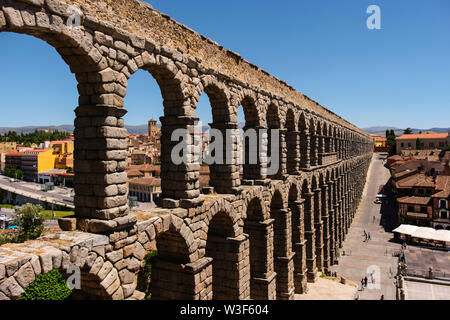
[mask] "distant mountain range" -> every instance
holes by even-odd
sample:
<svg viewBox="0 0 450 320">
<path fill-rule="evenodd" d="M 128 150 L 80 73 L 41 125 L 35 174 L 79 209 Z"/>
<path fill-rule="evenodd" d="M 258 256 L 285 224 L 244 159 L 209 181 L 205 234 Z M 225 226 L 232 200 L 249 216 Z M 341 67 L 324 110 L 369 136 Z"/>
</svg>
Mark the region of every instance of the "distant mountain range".
<svg viewBox="0 0 450 320">
<path fill-rule="evenodd" d="M 405 129 L 402 129 L 395 127 L 379 126 L 375 126 L 373 127 L 365 128 L 361 129 L 371 134 L 375 134 L 383 136 L 385 136 L 386 130 L 394 130 L 396 136 L 400 136 L 403 135 Z M 421 129 L 411 128 L 412 132 L 415 134 L 422 132 L 432 131 L 438 133 L 446 133 L 450 131 L 450 128 L 441 128 Z"/>
<path fill-rule="evenodd" d="M 0 134 L 4 134 L 10 131 L 15 131 L 19 134 L 23 133 L 25 134 L 34 132 L 36 130 L 47 130 L 45 129 L 63 131 L 72 133 L 74 129 L 74 125 L 60 125 L 58 126 L 36 126 L 14 127 L 0 127 Z M 366 128 L 361 129 L 369 133 L 384 136 L 387 129 L 388 130 L 393 130 L 397 136 L 403 135 L 405 129 L 401 129 L 396 127 L 378 126 Z M 148 133 L 148 125 L 139 125 L 135 126 L 127 125 L 126 128 L 130 134 L 143 134 Z M 422 132 L 431 131 L 439 133 L 445 133 L 450 131 L 450 128 L 442 128 L 420 129 L 412 128 L 413 133 L 417 133 Z M 241 129 L 244 127 L 245 123 L 239 123 L 238 127 Z M 202 131 L 206 131 L 210 128 L 208 126 L 204 126 Z"/>
<path fill-rule="evenodd" d="M 0 134 L 4 134 L 10 131 L 15 131 L 19 134 L 23 133 L 25 134 L 34 132 L 36 130 L 57 130 L 61 132 L 68 132 L 73 133 L 74 129 L 74 125 L 60 125 L 58 126 L 37 126 L 15 127 L 0 127 Z M 137 126 L 126 126 L 126 128 L 130 134 L 143 134 L 148 133 L 148 125 L 139 125 Z"/>
</svg>

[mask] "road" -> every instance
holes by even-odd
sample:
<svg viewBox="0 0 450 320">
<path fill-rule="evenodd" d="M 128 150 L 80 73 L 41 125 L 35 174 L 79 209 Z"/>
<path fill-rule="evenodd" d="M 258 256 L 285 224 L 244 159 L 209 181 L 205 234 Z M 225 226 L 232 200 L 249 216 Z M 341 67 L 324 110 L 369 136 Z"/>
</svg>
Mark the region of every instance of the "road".
<svg viewBox="0 0 450 320">
<path fill-rule="evenodd" d="M 332 267 L 332 271 L 356 283 L 361 287 L 361 279 L 367 276 L 370 282 L 372 272 L 376 281 L 370 287 L 358 292 L 359 300 L 379 300 L 383 294 L 385 300 L 396 300 L 394 280 L 397 269 L 397 258 L 393 256 L 394 252 L 399 250 L 402 245 L 392 242 L 393 236 L 391 232 L 396 223 L 395 208 L 395 200 L 391 197 L 382 205 L 374 203 L 380 185 L 384 185 L 390 180 L 390 174 L 388 169 L 384 167 L 385 154 L 375 153 L 369 169 L 367 181 L 359 208 L 340 253 L 339 264 Z M 370 234 L 371 240 L 365 243 L 364 230 Z"/>
<path fill-rule="evenodd" d="M 70 192 L 70 189 L 66 189 L 58 187 L 51 191 L 45 192 L 41 191 L 41 185 L 36 183 L 20 181 L 16 182 L 10 182 L 10 178 L 0 175 L 0 188 L 6 190 L 31 198 L 43 201 L 50 203 L 55 203 L 62 204 L 73 207 L 73 203 L 74 199 Z"/>
</svg>

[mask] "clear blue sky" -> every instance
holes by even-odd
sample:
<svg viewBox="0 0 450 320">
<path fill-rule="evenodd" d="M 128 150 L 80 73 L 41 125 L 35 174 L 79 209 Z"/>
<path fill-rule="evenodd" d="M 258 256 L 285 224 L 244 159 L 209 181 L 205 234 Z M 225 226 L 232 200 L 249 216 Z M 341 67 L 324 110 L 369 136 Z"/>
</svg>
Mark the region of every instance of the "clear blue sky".
<svg viewBox="0 0 450 320">
<path fill-rule="evenodd" d="M 380 125 L 421 128 L 450 127 L 450 0 L 407 0 L 384 1 L 376 0 L 316 1 L 294 0 L 284 1 L 250 0 L 208 1 L 204 0 L 188 1 L 154 0 L 149 2 L 157 9 L 218 42 L 225 47 L 238 52 L 246 59 L 282 79 L 313 99 L 361 128 Z M 31 37 L 1 32 L 0 37 L 0 99 L 2 108 L 0 126 L 55 125 L 73 123 L 77 97 L 75 78 L 53 48 L 44 42 Z M 161 96 L 155 82 L 149 74 L 142 71 L 135 74 L 129 82 L 126 107 L 129 112 L 125 119 L 131 125 L 143 124 L 151 117 L 158 119 L 162 115 Z M 372 4 L 380 5 L 382 30 L 367 30 L 367 7 Z M 198 112 L 204 123 L 211 121 L 208 99 L 203 95 Z"/>
</svg>

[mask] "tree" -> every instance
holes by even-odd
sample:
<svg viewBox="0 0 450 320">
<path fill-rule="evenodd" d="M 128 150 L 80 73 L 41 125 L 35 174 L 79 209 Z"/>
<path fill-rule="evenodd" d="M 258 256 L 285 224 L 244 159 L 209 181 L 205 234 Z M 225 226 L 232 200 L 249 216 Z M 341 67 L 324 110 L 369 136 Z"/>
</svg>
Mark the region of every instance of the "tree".
<svg viewBox="0 0 450 320">
<path fill-rule="evenodd" d="M 416 143 L 416 150 L 421 150 L 422 149 L 421 142 L 419 138 L 417 138 Z"/>
<path fill-rule="evenodd" d="M 413 133 L 411 128 L 406 128 L 408 129 L 404 130 L 404 134 L 407 135 L 408 134 L 412 134 Z"/>
<path fill-rule="evenodd" d="M 387 136 L 387 140 L 386 145 L 390 148 L 389 155 L 393 155 L 396 154 L 396 136 L 394 130 L 390 130 Z"/>
<path fill-rule="evenodd" d="M 17 222 L 19 229 L 19 234 L 18 238 L 20 242 L 24 242 L 28 240 L 33 240 L 37 238 L 41 235 L 44 228 L 43 223 L 44 219 L 40 212 L 44 209 L 40 205 L 26 204 L 16 211 L 17 217 Z"/>
<path fill-rule="evenodd" d="M 11 178 L 22 179 L 24 178 L 24 174 L 22 170 L 13 168 L 6 168 L 4 171 L 4 175 Z"/>
</svg>

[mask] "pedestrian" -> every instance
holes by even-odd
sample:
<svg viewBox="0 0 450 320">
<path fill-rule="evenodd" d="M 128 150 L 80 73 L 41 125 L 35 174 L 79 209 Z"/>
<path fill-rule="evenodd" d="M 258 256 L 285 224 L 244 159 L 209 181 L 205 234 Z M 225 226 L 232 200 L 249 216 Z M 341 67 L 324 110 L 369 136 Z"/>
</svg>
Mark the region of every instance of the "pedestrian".
<svg viewBox="0 0 450 320">
<path fill-rule="evenodd" d="M 362 279 L 361 282 L 361 291 L 365 290 L 364 289 L 364 279 Z"/>
<path fill-rule="evenodd" d="M 365 287 L 367 287 L 368 281 L 367 275 L 364 279 Z"/>
<path fill-rule="evenodd" d="M 384 295 L 382 295 L 380 299 L 380 300 L 384 300 Z"/>
<path fill-rule="evenodd" d="M 368 241 L 371 240 L 370 231 L 368 234 Z"/>
</svg>

